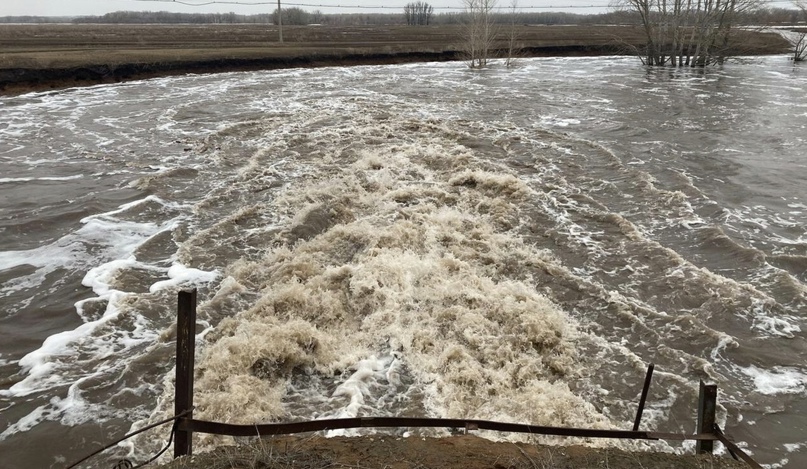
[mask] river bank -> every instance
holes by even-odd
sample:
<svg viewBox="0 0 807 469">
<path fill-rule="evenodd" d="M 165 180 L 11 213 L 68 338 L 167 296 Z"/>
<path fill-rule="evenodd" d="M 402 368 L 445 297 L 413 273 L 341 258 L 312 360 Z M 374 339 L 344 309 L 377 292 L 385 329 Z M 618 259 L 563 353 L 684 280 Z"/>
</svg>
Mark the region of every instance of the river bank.
<svg viewBox="0 0 807 469">
<path fill-rule="evenodd" d="M 406 26 L 365 26 L 343 27 L 319 26 L 293 26 L 284 28 L 284 42 L 279 43 L 277 27 L 269 25 L 112 25 L 29 24 L 25 25 L 0 25 L 0 95 L 91 85 L 182 74 L 329 66 L 372 65 L 457 60 L 462 58 L 463 45 L 461 28 L 457 26 L 410 27 Z M 632 26 L 565 26 L 519 25 L 516 34 L 520 48 L 518 55 L 525 57 L 631 55 L 643 42 L 642 30 Z M 736 55 L 761 55 L 786 53 L 791 45 L 776 33 L 743 32 L 736 40 Z"/>
<path fill-rule="evenodd" d="M 600 448 L 496 442 L 470 435 L 441 438 L 401 437 L 377 435 L 357 438 L 288 437 L 268 439 L 249 445 L 234 447 L 221 447 L 212 452 L 178 459 L 159 468 L 164 469 L 187 469 L 318 468 L 335 467 L 373 469 L 377 468 L 400 469 L 406 468 L 481 469 L 575 469 L 598 468 L 621 469 L 747 469 L 747 465 L 725 457 L 685 455 L 650 452 L 629 452 L 611 448 Z"/>
</svg>

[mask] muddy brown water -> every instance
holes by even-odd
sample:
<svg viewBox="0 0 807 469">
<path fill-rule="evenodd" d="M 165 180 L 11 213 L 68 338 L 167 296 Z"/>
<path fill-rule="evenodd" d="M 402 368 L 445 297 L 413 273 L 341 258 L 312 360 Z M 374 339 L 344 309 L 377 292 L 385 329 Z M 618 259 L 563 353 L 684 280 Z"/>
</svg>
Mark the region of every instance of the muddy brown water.
<svg viewBox="0 0 807 469">
<path fill-rule="evenodd" d="M 643 429 L 693 432 L 698 380 L 719 384 L 719 423 L 763 463 L 795 469 L 807 463 L 805 300 L 807 276 L 807 169 L 803 153 L 807 124 L 807 70 L 781 57 L 758 58 L 708 71 L 645 69 L 629 57 L 526 59 L 516 68 L 475 72 L 451 63 L 195 75 L 0 98 L 0 331 L 0 468 L 63 467 L 101 443 L 171 413 L 174 303 L 177 289 L 196 285 L 201 293 L 196 388 L 197 417 L 239 423 L 365 415 L 462 417 L 581 427 L 630 428 L 647 363 L 657 364 Z M 164 430 L 117 449 L 113 456 L 145 460 L 168 434 Z M 622 444 L 625 449 L 688 450 L 689 446 Z M 99 458 L 92 467 L 108 467 L 110 459 Z M 222 443 L 206 437 L 198 447 Z"/>
</svg>

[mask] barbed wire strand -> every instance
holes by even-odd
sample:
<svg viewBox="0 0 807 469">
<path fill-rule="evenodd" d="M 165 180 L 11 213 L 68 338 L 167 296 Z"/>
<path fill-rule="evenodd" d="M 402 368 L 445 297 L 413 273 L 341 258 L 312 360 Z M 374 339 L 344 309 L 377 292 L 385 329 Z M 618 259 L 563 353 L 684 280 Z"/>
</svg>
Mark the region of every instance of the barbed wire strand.
<svg viewBox="0 0 807 469">
<path fill-rule="evenodd" d="M 66 467 L 66 469 L 73 469 L 82 463 L 95 456 L 109 449 L 126 440 L 151 429 L 173 421 L 175 423 L 172 429 L 171 436 L 169 440 L 169 444 L 158 453 L 156 457 L 145 463 L 136 467 L 141 467 L 144 465 L 154 461 L 165 452 L 173 439 L 178 420 L 186 415 L 190 414 L 194 409 L 190 409 L 174 416 L 170 417 L 137 430 L 126 435 L 86 456 L 80 460 Z"/>
<path fill-rule="evenodd" d="M 215 0 L 204 2 L 189 2 L 181 0 L 132 0 L 137 2 L 152 3 L 171 3 L 197 7 L 201 6 L 218 5 L 231 5 L 252 6 L 275 5 L 278 2 L 265 1 L 249 2 L 230 0 Z M 282 6 L 325 8 L 356 9 L 371 10 L 402 10 L 405 6 L 376 5 L 330 4 L 298 3 L 282 2 Z M 600 5 L 595 5 L 564 5 L 528 6 L 520 6 L 516 8 L 520 10 L 529 9 L 574 8 L 605 8 L 611 6 L 606 4 Z M 465 7 L 451 6 L 433 6 L 433 10 L 465 10 Z M 502 6 L 495 9 L 512 9 L 508 6 Z"/>
<path fill-rule="evenodd" d="M 166 444 L 157 454 L 147 461 L 143 463 L 132 468 L 133 469 L 139 469 L 144 467 L 150 464 L 155 461 L 167 451 L 171 445 L 174 439 L 174 436 L 178 426 L 179 420 L 175 419 L 174 423 L 171 430 L 168 440 Z"/>
</svg>

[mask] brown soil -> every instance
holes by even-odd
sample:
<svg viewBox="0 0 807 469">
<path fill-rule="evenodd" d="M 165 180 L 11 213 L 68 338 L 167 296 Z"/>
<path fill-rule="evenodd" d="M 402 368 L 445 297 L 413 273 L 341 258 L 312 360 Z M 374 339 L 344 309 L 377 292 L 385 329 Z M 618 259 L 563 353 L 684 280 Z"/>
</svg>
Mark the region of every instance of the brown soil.
<svg viewBox="0 0 807 469">
<path fill-rule="evenodd" d="M 548 446 L 532 444 L 499 443 L 474 436 L 457 436 L 442 438 L 377 436 L 360 438 L 284 437 L 265 439 L 253 444 L 236 447 L 221 447 L 212 452 L 178 459 L 160 468 L 165 469 L 206 469 L 299 468 L 424 469 L 428 468 L 455 469 L 636 469 L 748 469 L 747 465 L 727 458 L 689 455 L 685 456 L 647 452 L 627 452 L 619 450 L 573 446 Z"/>
<path fill-rule="evenodd" d="M 455 26 L 410 27 L 406 26 L 331 27 L 327 26 L 294 26 L 284 28 L 284 43 L 277 43 L 278 30 L 272 25 L 43 25 L 0 25 L 0 94 L 114 82 L 176 74 L 339 65 L 384 64 L 423 61 L 455 60 L 462 56 L 461 28 Z M 520 26 L 517 33 L 523 56 L 550 56 L 631 54 L 642 42 L 642 30 L 628 26 Z M 778 54 L 788 52 L 789 44 L 778 35 L 748 32 L 734 44 L 738 55 Z"/>
</svg>

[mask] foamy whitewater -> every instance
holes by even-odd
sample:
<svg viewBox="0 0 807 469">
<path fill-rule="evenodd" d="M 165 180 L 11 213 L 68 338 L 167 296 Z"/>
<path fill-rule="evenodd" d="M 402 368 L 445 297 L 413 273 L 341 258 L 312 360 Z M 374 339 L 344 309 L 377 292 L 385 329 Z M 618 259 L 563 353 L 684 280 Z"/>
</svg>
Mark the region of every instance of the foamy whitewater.
<svg viewBox="0 0 807 469">
<path fill-rule="evenodd" d="M 518 68 L 471 71 L 459 63 L 297 70 L 177 77 L 0 99 L 0 329 L 0 448 L 2 468 L 63 467 L 108 441 L 172 414 L 176 294 L 179 289 L 199 288 L 195 418 L 243 424 L 360 416 L 418 416 L 485 419 L 559 426 L 631 429 L 647 364 L 657 365 L 642 428 L 670 432 L 694 432 L 698 380 L 719 384 L 719 422 L 735 440 L 771 469 L 807 466 L 807 342 L 804 337 L 807 291 L 807 164 L 803 155 L 807 126 L 807 70 L 779 56 L 707 71 L 645 69 L 630 57 L 524 59 Z M 143 462 L 159 449 L 171 429 L 162 428 L 118 447 L 86 467 L 106 467 L 121 457 Z M 583 444 L 688 452 L 691 445 L 574 440 Z M 196 450 L 233 440 L 199 435 Z M 518 437 L 482 432 L 485 437 L 509 440 Z M 397 434 L 426 434 L 403 428 Z"/>
</svg>

